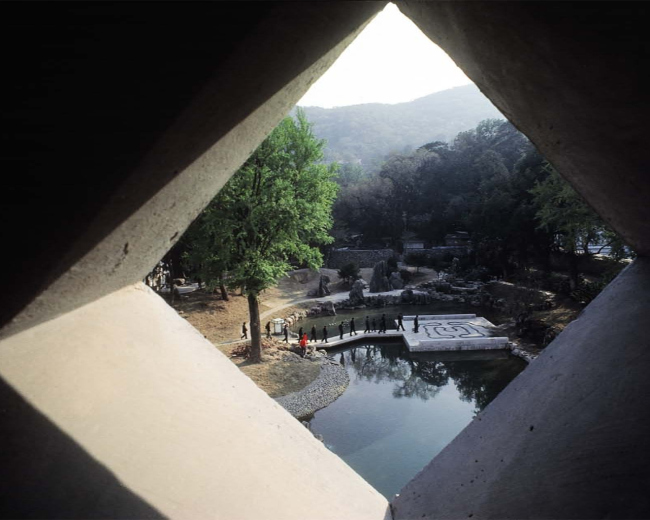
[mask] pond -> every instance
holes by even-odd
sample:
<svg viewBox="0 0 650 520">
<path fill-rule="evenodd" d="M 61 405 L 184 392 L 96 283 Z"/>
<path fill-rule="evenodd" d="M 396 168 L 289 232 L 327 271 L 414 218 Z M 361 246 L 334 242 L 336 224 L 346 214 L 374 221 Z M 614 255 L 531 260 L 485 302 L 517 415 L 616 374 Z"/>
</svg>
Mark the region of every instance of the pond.
<svg viewBox="0 0 650 520">
<path fill-rule="evenodd" d="M 350 385 L 339 399 L 327 407 L 315 413 L 309 422 L 313 433 L 322 435 L 326 445 L 386 497 L 390 499 L 440 451 L 490 402 L 525 368 L 526 363 L 504 351 L 424 353 L 409 353 L 402 343 L 369 341 L 351 348 L 332 352 L 332 356 L 345 365 L 350 377 Z"/>
</svg>

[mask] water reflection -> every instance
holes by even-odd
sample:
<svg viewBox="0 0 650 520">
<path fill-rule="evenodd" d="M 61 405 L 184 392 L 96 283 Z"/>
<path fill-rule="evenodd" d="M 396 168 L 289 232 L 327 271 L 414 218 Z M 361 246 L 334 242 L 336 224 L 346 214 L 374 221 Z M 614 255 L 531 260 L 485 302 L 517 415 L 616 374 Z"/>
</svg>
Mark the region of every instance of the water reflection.
<svg viewBox="0 0 650 520">
<path fill-rule="evenodd" d="M 388 344 L 380 344 L 352 348 L 341 352 L 336 356 L 341 364 L 349 368 L 351 379 L 378 383 L 385 382 L 395 383 L 391 394 L 396 398 L 408 398 L 415 397 L 425 401 L 434 397 L 442 387 L 452 381 L 459 392 L 461 401 L 475 403 L 477 412 L 485 408 L 523 368 L 524 364 L 518 360 L 503 363 L 510 358 L 506 351 L 491 351 L 463 353 L 450 352 L 410 354 L 402 345 Z"/>
<path fill-rule="evenodd" d="M 503 352 L 411 354 L 400 344 L 377 342 L 334 353 L 335 358 L 345 365 L 350 377 L 350 385 L 344 394 L 330 406 L 316 413 L 311 422 L 313 432 L 322 434 L 326 444 L 380 491 L 390 498 L 458 433 L 525 367 L 525 363 Z"/>
</svg>

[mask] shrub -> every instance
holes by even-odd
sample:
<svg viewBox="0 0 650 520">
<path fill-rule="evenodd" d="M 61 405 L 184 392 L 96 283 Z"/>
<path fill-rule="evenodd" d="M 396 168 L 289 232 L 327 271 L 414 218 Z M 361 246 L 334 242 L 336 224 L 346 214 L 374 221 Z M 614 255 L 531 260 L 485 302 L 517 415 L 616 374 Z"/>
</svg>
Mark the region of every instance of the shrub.
<svg viewBox="0 0 650 520">
<path fill-rule="evenodd" d="M 359 270 L 360 270 L 357 264 L 352 262 L 341 267 L 337 272 L 338 277 L 344 281 L 349 284 L 360 278 Z"/>
<path fill-rule="evenodd" d="M 490 271 L 485 267 L 479 266 L 474 268 L 467 270 L 464 275 L 464 279 L 467 281 L 477 281 L 486 282 L 490 280 L 491 276 Z"/>
<path fill-rule="evenodd" d="M 405 284 L 407 284 L 411 282 L 412 277 L 412 273 L 406 269 L 401 269 L 399 272 L 401 277 Z"/>
<path fill-rule="evenodd" d="M 411 252 L 406 255 L 405 260 L 407 264 L 416 267 L 416 272 L 420 273 L 418 268 L 427 266 L 429 262 L 427 255 L 423 253 Z"/>
<path fill-rule="evenodd" d="M 387 261 L 388 273 L 389 277 L 391 273 L 394 272 L 398 271 L 398 258 L 394 256 L 391 256 Z"/>
<path fill-rule="evenodd" d="M 605 273 L 595 282 L 589 282 L 581 277 L 580 282 L 574 291 L 571 292 L 570 296 L 575 300 L 586 305 L 596 298 L 600 293 L 617 275 L 617 270 L 611 270 Z"/>
</svg>

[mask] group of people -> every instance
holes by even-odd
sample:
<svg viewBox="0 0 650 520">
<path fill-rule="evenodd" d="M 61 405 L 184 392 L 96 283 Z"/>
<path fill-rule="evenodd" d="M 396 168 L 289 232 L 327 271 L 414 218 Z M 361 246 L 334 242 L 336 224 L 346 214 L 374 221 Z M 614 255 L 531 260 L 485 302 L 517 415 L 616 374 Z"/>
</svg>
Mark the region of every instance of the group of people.
<svg viewBox="0 0 650 520">
<path fill-rule="evenodd" d="M 370 318 L 369 316 L 365 316 L 365 326 L 364 333 L 374 332 L 383 333 L 387 333 L 387 324 L 386 315 L 383 313 L 379 321 L 379 328 L 377 325 L 377 321 L 375 317 Z M 397 315 L 397 331 L 401 330 L 405 331 L 402 312 Z M 354 317 L 350 319 L 349 326 L 350 328 L 349 332 L 350 336 L 357 335 Z M 345 322 L 341 321 L 338 327 L 340 335 L 340 339 L 343 339 Z M 417 333 L 419 329 L 419 317 L 417 314 L 414 319 L 414 327 L 413 331 Z"/>
<path fill-rule="evenodd" d="M 382 314 L 378 328 L 375 316 L 371 319 L 366 315 L 364 333 L 374 332 L 383 333 L 387 332 L 386 314 Z M 306 352 L 307 342 L 318 342 L 316 326 L 312 326 L 311 331 L 311 338 L 308 339 L 307 333 L 303 332 L 303 327 L 300 327 L 298 334 L 300 347 Z M 349 320 L 349 332 L 350 336 L 357 335 L 354 316 Z M 397 331 L 401 330 L 405 331 L 403 323 L 403 316 L 400 312 L 397 317 Z M 321 343 L 328 343 L 328 332 L 327 325 L 323 326 Z M 284 342 L 289 344 L 289 332 L 288 325 L 285 323 L 283 328 Z M 245 321 L 242 326 L 242 334 L 240 339 L 248 339 L 248 331 Z M 338 327 L 341 341 L 344 335 L 345 322 L 341 321 Z M 414 326 L 413 330 L 416 334 L 419 330 L 419 317 L 417 314 L 414 319 Z M 267 338 L 271 338 L 271 323 L 269 320 L 265 327 Z"/>
</svg>

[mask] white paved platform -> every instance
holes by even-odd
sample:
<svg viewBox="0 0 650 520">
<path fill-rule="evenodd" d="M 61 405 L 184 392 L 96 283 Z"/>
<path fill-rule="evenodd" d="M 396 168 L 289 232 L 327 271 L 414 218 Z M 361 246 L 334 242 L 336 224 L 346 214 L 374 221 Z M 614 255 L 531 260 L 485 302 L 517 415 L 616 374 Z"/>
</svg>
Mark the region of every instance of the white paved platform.
<svg viewBox="0 0 650 520">
<path fill-rule="evenodd" d="M 418 316 L 419 323 L 418 332 L 414 332 L 414 316 L 404 316 L 403 320 L 405 331 L 390 329 L 385 333 L 372 332 L 366 333 L 361 332 L 352 336 L 346 331 L 342 340 L 338 334 L 329 338 L 327 343 L 319 341 L 310 345 L 319 349 L 326 349 L 339 348 L 358 341 L 371 339 L 402 338 L 410 352 L 473 351 L 506 349 L 509 339 L 493 335 L 495 326 L 486 319 L 472 314 L 458 314 L 456 315 L 426 315 Z"/>
<path fill-rule="evenodd" d="M 480 350 L 503 349 L 507 347 L 508 338 L 494 335 L 495 326 L 484 318 L 471 314 L 459 314 L 457 315 L 426 315 L 418 316 L 419 327 L 418 332 L 414 332 L 414 322 L 415 316 L 404 316 L 404 324 L 406 331 L 402 333 L 408 349 L 413 352 L 438 351 Z"/>
<path fill-rule="evenodd" d="M 387 333 L 369 332 L 367 333 L 359 332 L 355 335 L 350 336 L 348 332 L 345 333 L 343 339 L 341 339 L 339 334 L 328 338 L 327 344 L 319 340 L 313 343 L 308 344 L 315 347 L 318 349 L 326 349 L 337 348 L 345 346 L 348 344 L 363 340 L 372 339 L 399 338 L 403 338 L 403 331 L 387 330 Z"/>
</svg>

